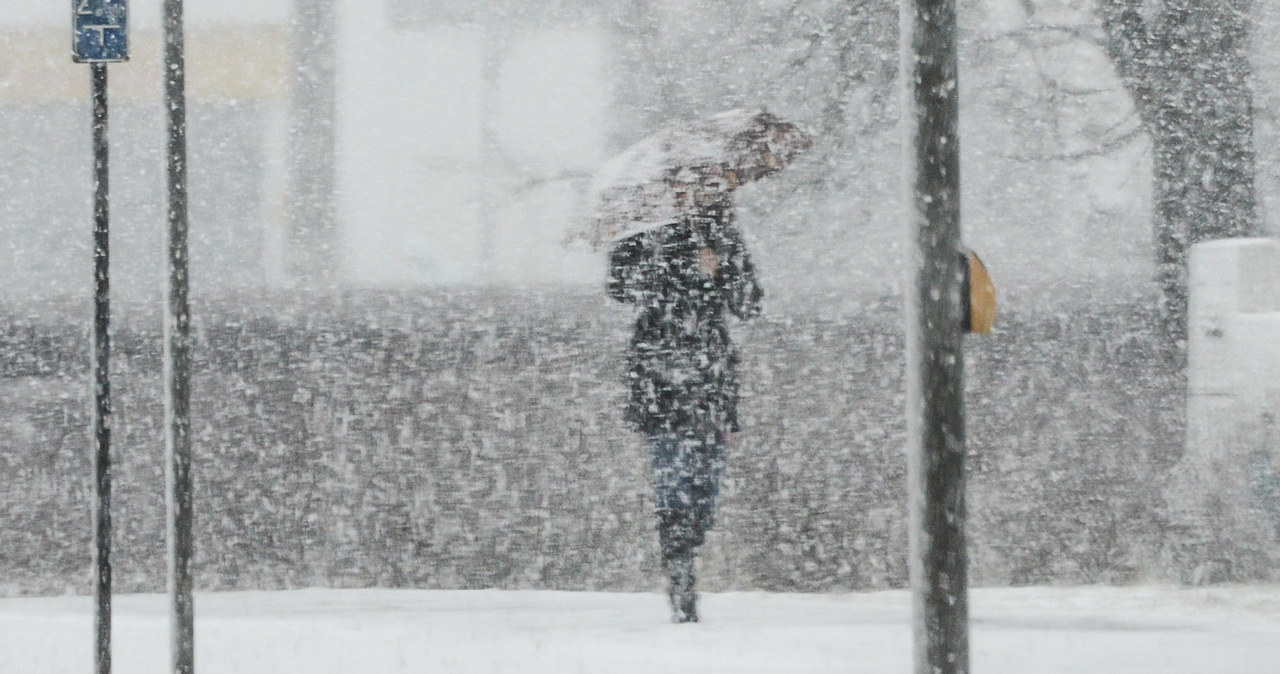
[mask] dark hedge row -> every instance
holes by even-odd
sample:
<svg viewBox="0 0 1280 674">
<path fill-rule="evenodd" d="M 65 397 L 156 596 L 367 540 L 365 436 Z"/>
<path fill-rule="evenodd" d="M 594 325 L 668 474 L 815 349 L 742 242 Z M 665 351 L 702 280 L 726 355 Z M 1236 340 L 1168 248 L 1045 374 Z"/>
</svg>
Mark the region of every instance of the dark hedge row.
<svg viewBox="0 0 1280 674">
<path fill-rule="evenodd" d="M 193 388 L 198 586 L 213 589 L 378 586 L 390 587 L 644 589 L 655 587 L 657 564 L 643 444 L 621 424 L 621 373 L 629 313 L 597 296 L 472 290 L 432 293 L 354 293 L 336 297 L 228 298 L 195 306 L 196 362 Z M 1003 315 L 998 335 L 968 341 L 971 553 L 975 583 L 1111 582 L 1181 577 L 1197 560 L 1180 558 L 1182 530 L 1169 521 L 1164 484 L 1182 449 L 1182 375 L 1162 357 L 1142 301 L 1059 314 Z M 734 328 L 744 353 L 744 429 L 731 446 L 721 522 L 703 557 L 706 588 L 808 591 L 902 586 L 906 578 L 901 317 L 898 302 L 883 300 L 841 316 L 777 315 Z M 0 594 L 87 591 L 89 580 L 89 471 L 87 334 L 79 310 L 0 307 L 0 474 Z M 118 591 L 155 591 L 164 588 L 163 414 L 158 316 L 125 311 L 115 326 L 115 560 Z"/>
</svg>

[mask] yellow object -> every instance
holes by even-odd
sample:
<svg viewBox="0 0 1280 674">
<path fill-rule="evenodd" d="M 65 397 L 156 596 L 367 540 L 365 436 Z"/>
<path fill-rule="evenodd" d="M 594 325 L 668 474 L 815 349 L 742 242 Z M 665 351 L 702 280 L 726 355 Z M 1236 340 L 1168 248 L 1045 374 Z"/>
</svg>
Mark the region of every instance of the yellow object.
<svg viewBox="0 0 1280 674">
<path fill-rule="evenodd" d="M 972 333 L 984 334 L 990 332 L 994 325 L 997 312 L 996 289 L 982 262 L 974 252 L 968 251 L 968 320 L 967 330 Z"/>
<path fill-rule="evenodd" d="M 272 24 L 250 25 L 225 25 L 208 24 L 191 27 L 186 36 L 187 94 L 194 101 L 240 101 L 285 100 L 289 94 L 291 61 L 288 26 Z M 4 109 L 9 106 L 63 104 L 80 104 L 88 101 L 87 68 L 71 61 L 70 32 L 66 29 L 28 29 L 0 26 L 0 50 L 5 56 L 0 61 L 0 114 L 12 114 Z M 163 103 L 161 72 L 163 37 L 159 29 L 130 29 L 130 61 L 109 66 L 111 103 Z"/>
</svg>

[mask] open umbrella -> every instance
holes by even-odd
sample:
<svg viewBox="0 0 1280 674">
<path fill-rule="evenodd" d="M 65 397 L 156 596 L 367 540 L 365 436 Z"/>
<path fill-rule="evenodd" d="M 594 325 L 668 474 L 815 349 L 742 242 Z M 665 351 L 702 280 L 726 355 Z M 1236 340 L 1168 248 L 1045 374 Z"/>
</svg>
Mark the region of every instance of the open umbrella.
<svg viewBox="0 0 1280 674">
<path fill-rule="evenodd" d="M 638 142 L 605 163 L 597 173 L 588 192 L 588 210 L 580 228 L 571 234 L 570 241 L 584 241 L 597 248 L 647 230 L 675 222 L 699 192 L 729 192 L 740 184 L 756 180 L 780 170 L 811 145 L 811 138 L 795 125 L 767 112 L 737 109 L 725 112 L 695 122 L 668 126 Z"/>
</svg>

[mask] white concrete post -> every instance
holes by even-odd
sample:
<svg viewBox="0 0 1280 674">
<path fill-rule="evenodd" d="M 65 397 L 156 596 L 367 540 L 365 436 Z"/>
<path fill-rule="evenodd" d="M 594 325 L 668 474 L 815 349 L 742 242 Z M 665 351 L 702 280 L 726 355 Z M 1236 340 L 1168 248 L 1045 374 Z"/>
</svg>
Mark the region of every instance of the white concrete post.
<svg viewBox="0 0 1280 674">
<path fill-rule="evenodd" d="M 1212 241 L 1193 246 L 1190 256 L 1190 296 L 1188 348 L 1188 413 L 1187 450 L 1189 459 L 1232 459 L 1227 439 L 1236 433 L 1267 423 L 1274 425 L 1280 413 L 1280 240 L 1255 238 Z"/>
<path fill-rule="evenodd" d="M 1187 427 L 1183 474 L 1190 482 L 1182 481 L 1171 496 L 1205 527 L 1206 543 L 1222 557 L 1228 548 L 1266 551 L 1280 536 L 1280 406 L 1280 239 L 1251 238 L 1214 241 L 1195 245 L 1190 254 Z M 1214 575 L 1233 572 L 1213 567 L 1224 560 L 1218 559 L 1197 570 L 1196 575 L 1212 581 Z"/>
</svg>

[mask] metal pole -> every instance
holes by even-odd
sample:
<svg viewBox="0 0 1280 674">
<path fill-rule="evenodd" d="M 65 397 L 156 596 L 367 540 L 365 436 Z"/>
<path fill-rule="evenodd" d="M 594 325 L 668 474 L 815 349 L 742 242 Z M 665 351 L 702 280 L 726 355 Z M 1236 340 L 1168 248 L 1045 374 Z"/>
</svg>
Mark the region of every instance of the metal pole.
<svg viewBox="0 0 1280 674">
<path fill-rule="evenodd" d="M 164 0 L 164 89 L 168 120 L 167 168 L 169 205 L 167 230 L 169 281 L 167 289 L 167 310 L 164 326 L 164 367 L 167 390 L 165 401 L 166 431 L 166 469 L 168 536 L 168 587 L 171 598 L 171 661 L 174 674 L 194 674 L 194 611 L 191 566 L 193 547 L 192 524 L 193 517 L 189 407 L 190 355 L 188 290 L 188 219 L 184 52 L 182 0 Z"/>
<path fill-rule="evenodd" d="M 95 497 L 92 508 L 95 580 L 94 584 L 96 667 L 97 674 L 108 674 L 111 670 L 111 603 L 112 597 L 111 542 L 111 512 L 110 437 L 111 395 L 109 373 L 110 342 L 109 331 L 109 185 L 107 128 L 108 124 L 107 63 L 91 63 L 94 169 L 94 219 L 93 242 L 94 278 L 94 310 L 92 364 L 94 375 L 94 405 L 93 424 L 95 443 L 93 462 L 95 481 Z"/>
<path fill-rule="evenodd" d="M 911 239 L 911 277 L 907 293 L 907 396 L 910 535 L 910 571 L 913 593 L 915 673 L 920 674 L 962 674 L 969 670 L 964 456 L 965 452 L 962 339 L 964 269 L 960 233 L 958 113 L 955 0 L 901 0 L 901 71 L 904 75 L 905 203 Z"/>
</svg>

